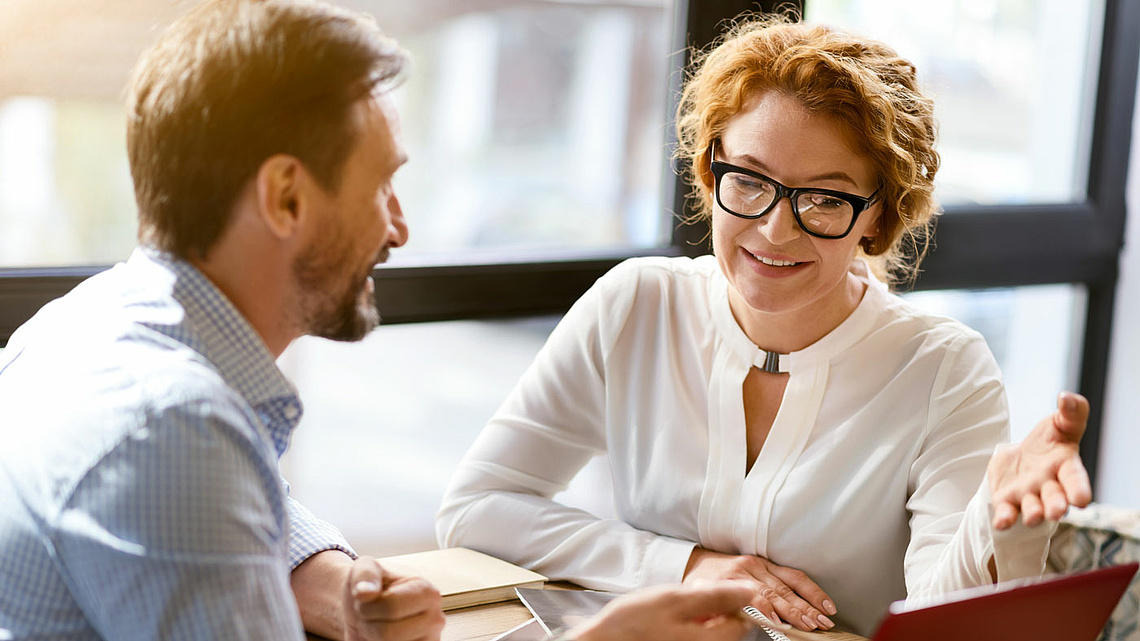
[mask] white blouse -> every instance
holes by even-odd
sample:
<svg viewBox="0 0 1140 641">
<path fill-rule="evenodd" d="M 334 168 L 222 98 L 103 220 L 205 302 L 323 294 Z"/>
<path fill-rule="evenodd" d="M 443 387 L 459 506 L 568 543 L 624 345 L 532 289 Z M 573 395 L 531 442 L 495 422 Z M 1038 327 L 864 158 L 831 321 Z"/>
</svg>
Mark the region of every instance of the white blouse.
<svg viewBox="0 0 1140 641">
<path fill-rule="evenodd" d="M 749 340 L 730 313 L 726 281 L 712 256 L 697 258 L 636 258 L 620 264 L 603 277 L 572 307 L 457 469 L 438 516 L 437 533 L 441 546 L 467 546 L 590 588 L 620 591 L 681 579 L 694 543 L 719 552 L 758 555 L 808 573 L 836 602 L 839 620 L 867 636 L 892 600 L 928 598 L 948 590 L 991 583 L 987 565 L 996 548 L 985 469 L 996 445 L 1008 439 L 1008 410 L 1000 372 L 981 335 L 954 320 L 925 313 L 892 294 L 857 261 L 854 272 L 868 284 L 861 303 L 841 325 L 809 347 L 780 358 L 790 375 L 779 411 L 753 467 L 746 472 L 746 441 L 742 385 L 751 366 L 762 366 L 765 353 Z M 592 456 L 608 451 L 618 520 L 602 519 L 551 500 Z M 1052 527 L 1018 527 L 997 536 L 996 559 L 1000 580 L 1041 573 Z"/>
</svg>

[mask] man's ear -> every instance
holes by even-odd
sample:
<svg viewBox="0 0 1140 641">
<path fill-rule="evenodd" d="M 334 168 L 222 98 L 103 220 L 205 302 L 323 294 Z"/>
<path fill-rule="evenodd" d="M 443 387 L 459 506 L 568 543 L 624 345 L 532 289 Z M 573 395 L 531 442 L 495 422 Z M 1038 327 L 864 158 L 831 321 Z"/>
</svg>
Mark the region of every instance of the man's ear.
<svg viewBox="0 0 1140 641">
<path fill-rule="evenodd" d="M 308 207 L 312 204 L 310 191 L 314 186 L 302 164 L 296 157 L 285 154 L 277 154 L 266 159 L 259 168 L 255 177 L 258 209 L 260 217 L 274 236 L 281 240 L 286 240 L 297 234 Z"/>
</svg>

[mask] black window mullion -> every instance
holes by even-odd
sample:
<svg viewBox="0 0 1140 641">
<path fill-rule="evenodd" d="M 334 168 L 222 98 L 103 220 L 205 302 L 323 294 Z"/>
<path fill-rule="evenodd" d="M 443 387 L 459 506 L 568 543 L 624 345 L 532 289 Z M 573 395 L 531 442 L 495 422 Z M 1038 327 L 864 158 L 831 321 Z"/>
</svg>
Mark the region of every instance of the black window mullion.
<svg viewBox="0 0 1140 641">
<path fill-rule="evenodd" d="M 1095 486 L 1106 390 L 1120 249 L 1123 245 L 1126 210 L 1126 187 L 1140 59 L 1140 0 L 1109 0 L 1106 4 L 1101 60 L 1098 82 L 1088 180 L 1089 197 L 1097 209 L 1097 226 L 1115 246 L 1117 254 L 1113 261 L 1111 273 L 1100 279 L 1086 282 L 1088 296 L 1078 388 L 1089 400 L 1091 409 L 1087 430 L 1081 444 L 1081 455 Z"/>
<path fill-rule="evenodd" d="M 542 262 L 508 262 L 419 267 L 380 266 L 374 271 L 377 301 L 385 324 L 470 319 L 502 318 L 563 313 L 603 274 L 622 260 L 637 255 L 667 255 L 678 253 L 669 247 L 649 250 L 618 252 L 584 258 L 579 254 L 568 254 L 562 257 L 546 256 Z"/>
<path fill-rule="evenodd" d="M 933 246 L 922 266 L 915 289 L 963 289 L 1074 282 L 1104 282 L 1115 277 L 1120 241 L 1103 222 L 1104 218 L 1096 208 L 1087 203 L 1028 207 L 974 207 L 967 209 L 950 207 L 937 223 Z"/>
<path fill-rule="evenodd" d="M 1140 0 L 1107 0 L 1094 117 L 1092 125 L 1092 151 L 1089 162 L 1088 182 L 1089 198 L 1099 207 L 1100 223 L 1122 245 L 1126 213 L 1125 198 L 1131 140 L 1134 124 L 1132 120 L 1140 61 Z"/>
<path fill-rule="evenodd" d="M 1080 454 L 1093 482 L 1095 495 L 1104 404 L 1106 399 L 1107 377 L 1107 365 L 1111 347 L 1111 338 L 1117 280 L 1113 279 L 1087 285 L 1087 303 L 1084 332 L 1081 347 L 1081 360 L 1079 370 L 1078 390 L 1090 401 L 1090 415 L 1085 434 L 1080 444 Z M 1055 349 L 1060 346 L 1051 346 Z"/>
</svg>

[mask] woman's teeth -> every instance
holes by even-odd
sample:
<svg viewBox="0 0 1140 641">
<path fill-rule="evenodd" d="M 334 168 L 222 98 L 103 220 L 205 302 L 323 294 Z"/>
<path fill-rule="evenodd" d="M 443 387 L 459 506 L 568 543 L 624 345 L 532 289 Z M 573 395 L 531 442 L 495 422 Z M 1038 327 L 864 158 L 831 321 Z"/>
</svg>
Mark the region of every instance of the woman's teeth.
<svg viewBox="0 0 1140 641">
<path fill-rule="evenodd" d="M 757 260 L 767 265 L 774 266 L 793 266 L 799 264 L 799 263 L 791 261 L 786 261 L 768 258 L 763 256 L 752 254 Z"/>
</svg>

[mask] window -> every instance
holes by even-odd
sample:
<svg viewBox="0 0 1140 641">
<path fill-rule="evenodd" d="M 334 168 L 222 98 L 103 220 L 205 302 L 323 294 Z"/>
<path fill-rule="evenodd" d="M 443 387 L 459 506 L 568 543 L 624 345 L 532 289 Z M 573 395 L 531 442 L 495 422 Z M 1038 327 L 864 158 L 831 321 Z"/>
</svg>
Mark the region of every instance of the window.
<svg viewBox="0 0 1140 641">
<path fill-rule="evenodd" d="M 876 0 L 818 0 L 805 3 L 807 20 L 836 23 L 887 42 L 916 65 L 924 83 L 935 98 L 943 166 L 938 176 L 938 196 L 944 204 L 1013 204 L 1083 201 L 1088 173 L 1088 152 L 1104 11 L 1103 1 L 1079 3 L 1027 0 L 952 0 L 930 4 Z"/>
<path fill-rule="evenodd" d="M 432 21 L 394 28 L 395 35 L 414 54 L 414 72 L 397 94 L 405 136 L 413 160 L 398 174 L 397 186 L 413 230 L 404 254 L 455 260 L 456 253 L 624 248 L 659 246 L 668 243 L 668 228 L 661 213 L 662 131 L 666 123 L 667 5 L 664 1 L 637 3 L 556 3 L 540 0 L 511 3 L 501 9 L 473 9 L 465 2 L 441 2 Z M 386 24 L 391 3 L 373 3 L 380 24 Z"/>
<path fill-rule="evenodd" d="M 412 15 L 390 2 L 356 2 L 412 52 L 416 65 L 406 84 L 397 90 L 406 145 L 414 160 L 398 176 L 397 188 L 414 227 L 410 244 L 399 254 L 455 261 L 457 255 L 484 252 L 646 248 L 668 245 L 670 228 L 662 211 L 662 132 L 667 121 L 668 0 L 633 3 L 560 3 L 530 0 L 485 10 L 453 0 L 435 3 L 424 15 Z M 56 11 L 38 8 L 33 0 L 12 0 L 16 33 L 0 63 L 10 79 L 23 69 L 19 63 L 45 56 L 34 71 L 49 76 L 37 82 L 13 82 L 16 92 L 0 96 L 0 267 L 106 265 L 127 257 L 135 242 L 135 208 L 125 150 L 125 118 L 119 97 L 137 51 L 119 53 L 123 43 L 86 33 L 79 43 L 53 50 L 42 43 L 97 28 L 88 6 L 76 1 L 54 3 Z M 85 82 L 83 95 L 75 95 L 76 73 L 67 64 L 89 59 L 105 73 Z M 129 43 L 140 51 L 154 31 L 142 20 L 115 25 L 130 34 Z"/>
<path fill-rule="evenodd" d="M 540 317 L 532 319 L 504 321 L 460 321 L 408 324 L 382 328 L 357 345 L 312 338 L 299 339 L 280 359 L 282 369 L 297 385 L 306 410 L 282 466 L 293 495 L 320 516 L 336 524 L 362 553 L 380 555 L 434 548 L 434 517 L 453 471 L 483 425 L 487 422 L 541 347 L 558 317 Z"/>
<path fill-rule="evenodd" d="M 36 96 L 18 96 L 0 102 L 0 267 L 82 264 L 107 264 L 126 258 L 135 242 L 135 206 L 126 159 L 124 110 L 115 103 L 85 102 Z"/>
<path fill-rule="evenodd" d="M 363 381 L 362 374 L 381 369 L 386 337 L 439 350 L 432 366 L 447 375 L 447 360 L 475 356 L 447 352 L 453 342 L 473 350 L 486 343 L 513 355 L 494 366 L 499 382 L 477 381 L 491 406 L 456 397 L 448 401 L 476 430 L 489 416 L 548 327 L 599 275 L 623 257 L 644 253 L 697 254 L 706 251 L 701 228 L 677 225 L 670 212 L 683 212 L 684 187 L 675 183 L 664 152 L 685 46 L 705 44 L 718 34 L 722 20 L 758 5 L 748 0 L 694 0 L 674 6 L 667 0 L 626 0 L 392 3 L 375 0 L 342 0 L 348 7 L 375 12 L 380 23 L 415 54 L 417 66 L 398 96 L 412 159 L 397 184 L 411 219 L 411 243 L 376 274 L 388 324 L 418 323 L 384 328 L 336 371 L 351 396 L 366 400 L 385 382 Z M 915 295 L 982 329 L 1010 375 L 1022 370 L 1019 321 L 1030 302 L 1061 313 L 1048 336 L 1067 345 L 1055 361 L 1040 365 L 1046 386 L 1075 383 L 1095 408 L 1083 458 L 1095 469 L 1118 257 L 1123 237 L 1124 190 L 1140 37 L 1140 4 L 1131 0 L 1097 0 L 1091 3 L 955 0 L 933 6 L 901 0 L 803 0 L 807 14 L 876 35 L 914 57 L 940 97 L 945 160 L 938 189 L 947 210 Z M 0 344 L 42 305 L 129 252 L 134 243 L 134 208 L 123 152 L 120 93 L 137 55 L 186 3 L 173 0 L 105 0 L 96 11 L 80 0 L 6 0 L 0 3 L 0 259 Z M 366 404 L 365 424 L 343 418 L 348 404 L 322 400 L 327 384 L 304 363 L 326 363 L 340 347 L 301 340 L 282 362 L 299 378 L 310 407 L 297 450 L 322 437 L 324 425 L 342 424 L 349 430 L 400 430 L 406 416 L 383 416 L 385 409 Z M 315 461 L 289 460 L 297 493 L 318 492 L 325 473 Z M 938 38 L 974 37 L 970 51 Z M 453 457 L 461 448 L 458 436 L 442 454 Z M 347 452 L 355 464 L 370 465 L 361 452 Z M 993 116 L 972 123 L 962 112 Z M 785 2 L 764 0 L 766 10 Z"/>
</svg>

